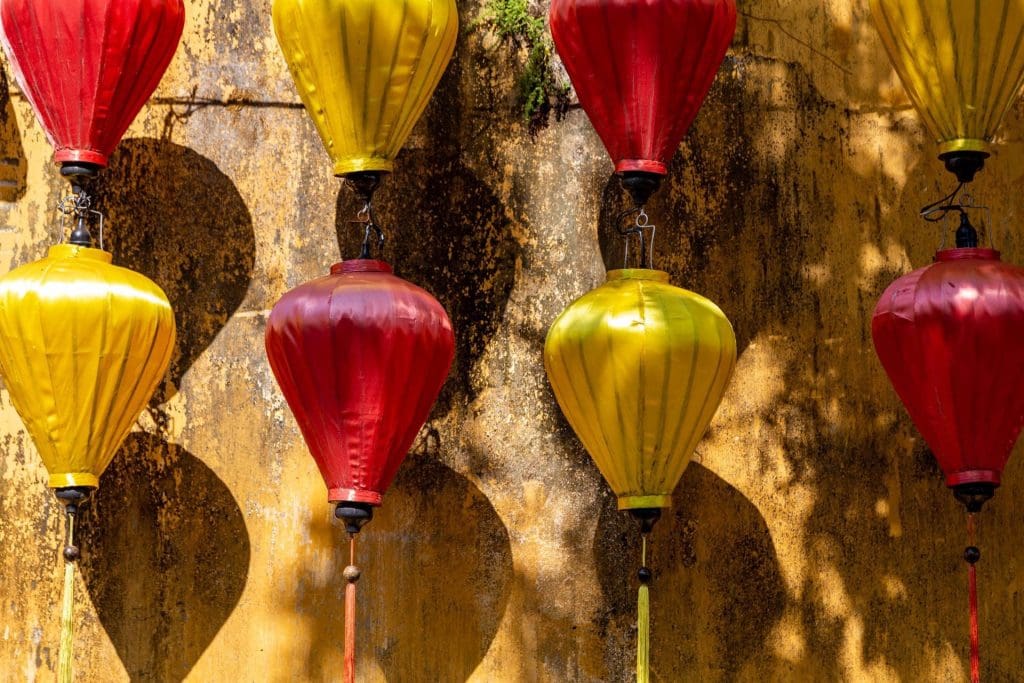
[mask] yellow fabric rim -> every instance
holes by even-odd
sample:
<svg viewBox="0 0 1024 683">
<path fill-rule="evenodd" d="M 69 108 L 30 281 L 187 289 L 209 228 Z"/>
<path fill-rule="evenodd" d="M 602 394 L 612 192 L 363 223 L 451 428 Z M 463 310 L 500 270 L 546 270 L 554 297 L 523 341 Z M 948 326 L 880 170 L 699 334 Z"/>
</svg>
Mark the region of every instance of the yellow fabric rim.
<svg viewBox="0 0 1024 683">
<path fill-rule="evenodd" d="M 944 141 L 939 143 L 939 153 L 942 154 L 959 151 L 968 151 L 987 152 L 989 145 L 987 141 L 979 139 L 960 138 L 958 139 Z"/>
<path fill-rule="evenodd" d="M 84 258 L 108 264 L 112 262 L 112 254 L 104 250 L 76 245 L 68 244 L 58 244 L 50 247 L 48 251 L 48 256 L 55 258 Z"/>
<path fill-rule="evenodd" d="M 98 488 L 99 479 L 95 474 L 83 472 L 77 473 L 60 473 L 49 475 L 49 488 L 82 487 L 87 487 Z"/>
<path fill-rule="evenodd" d="M 667 508 L 671 506 L 671 496 L 667 495 L 651 495 L 647 496 L 626 496 L 618 498 L 618 509 L 623 510 L 649 508 Z"/>
<path fill-rule="evenodd" d="M 387 159 L 374 157 L 351 159 L 335 162 L 334 167 L 334 176 L 343 176 L 354 172 L 371 171 L 392 172 L 394 165 L 392 161 Z"/>
</svg>

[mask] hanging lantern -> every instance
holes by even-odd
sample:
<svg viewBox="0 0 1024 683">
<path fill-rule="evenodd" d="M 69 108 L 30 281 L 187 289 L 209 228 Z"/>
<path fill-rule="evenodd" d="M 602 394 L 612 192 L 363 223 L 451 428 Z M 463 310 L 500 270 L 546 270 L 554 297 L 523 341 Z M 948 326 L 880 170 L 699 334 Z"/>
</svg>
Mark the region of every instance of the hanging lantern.
<svg viewBox="0 0 1024 683">
<path fill-rule="evenodd" d="M 0 26 L 3 42 L 17 79 L 55 150 L 55 160 L 62 164 L 63 175 L 91 175 L 107 164 L 110 155 L 159 82 L 175 52 L 185 24 L 183 0 L 0 0 Z"/>
<path fill-rule="evenodd" d="M 1001 2 L 953 0 L 871 0 L 870 5 L 875 24 L 892 63 L 929 133 L 938 144 L 939 157 L 961 183 L 970 182 L 989 156 L 989 147 L 1005 115 L 1015 100 L 1024 81 L 1024 50 L 1019 49 L 1024 37 L 1024 2 L 1013 0 Z"/>
<path fill-rule="evenodd" d="M 551 35 L 581 103 L 615 164 L 615 170 L 638 206 L 643 206 L 660 183 L 675 152 L 702 105 L 735 32 L 736 9 L 734 0 L 552 0 L 550 10 Z"/>
<path fill-rule="evenodd" d="M 167 369 L 174 348 L 175 322 L 169 302 L 158 286 L 140 274 L 112 265 L 109 252 L 68 243 L 50 247 L 48 257 L 18 268 L 0 278 L 0 369 L 12 402 L 32 438 L 49 473 L 49 485 L 66 508 L 65 580 L 58 679 L 63 683 L 71 681 L 71 661 L 74 564 L 80 554 L 74 543 L 75 517 L 153 393 Z"/>
<path fill-rule="evenodd" d="M 1020 390 L 1024 374 L 1024 269 L 1000 261 L 998 250 L 978 247 L 977 235 L 963 211 L 955 248 L 938 251 L 932 264 L 901 277 L 889 286 L 876 306 L 872 322 L 872 334 L 877 354 L 895 389 L 936 458 L 955 497 L 965 505 L 968 513 L 968 546 L 964 556 L 968 564 L 971 631 L 971 681 L 980 680 L 976 568 L 981 553 L 975 545 L 975 516 L 1000 484 L 1001 474 L 1024 423 L 1024 395 Z"/>
<path fill-rule="evenodd" d="M 426 291 L 393 275 L 389 265 L 379 260 L 355 259 L 333 265 L 331 274 L 290 290 L 274 307 L 267 322 L 266 347 L 269 363 L 327 485 L 329 501 L 337 504 L 335 515 L 344 520 L 350 537 L 352 561 L 347 569 L 345 647 L 346 681 L 354 680 L 355 585 L 360 573 L 354 562 L 355 536 L 372 517 L 372 508 L 378 506 L 428 415 L 445 380 L 454 355 L 454 338 L 449 318 L 439 303 Z"/>
<path fill-rule="evenodd" d="M 336 264 L 329 275 L 291 290 L 275 306 L 267 323 L 266 344 L 269 362 L 328 487 L 328 497 L 350 536 L 350 564 L 346 568 L 345 681 L 355 681 L 355 588 L 361 572 L 355 564 L 355 537 L 367 523 L 428 416 L 454 357 L 454 336 L 445 310 L 427 292 L 393 275 L 389 265 L 373 258 L 373 249 L 383 250 L 384 234 L 376 220 L 372 202 L 375 192 L 425 108 L 453 52 L 459 27 L 455 0 L 273 0 L 274 30 L 301 97 L 333 162 L 334 174 L 344 178 L 363 204 L 354 221 L 365 230 L 360 258 Z"/>
<path fill-rule="evenodd" d="M 111 256 L 102 249 L 102 216 L 92 209 L 85 182 L 100 170 L 158 83 L 175 52 L 184 26 L 183 0 L 0 0 L 0 35 L 17 79 L 55 150 L 55 158 L 71 185 L 71 194 L 60 200 L 60 212 L 75 221 L 67 244 L 54 245 L 45 259 L 18 268 L 0 279 L 0 368 L 15 408 L 21 416 L 49 472 L 50 484 L 66 511 L 65 575 L 58 674 L 61 683 L 71 682 L 74 565 L 80 553 L 74 542 L 75 518 L 166 371 L 173 351 L 175 328 L 170 304 L 161 289 L 142 275 L 111 264 Z M 88 222 L 100 216 L 100 249 L 94 249 Z"/>
<path fill-rule="evenodd" d="M 334 175 L 341 176 L 364 172 L 387 173 L 426 106 L 453 53 L 459 26 L 455 0 L 275 0 L 273 6 L 274 30 L 301 97 L 334 164 Z"/>
<path fill-rule="evenodd" d="M 646 561 L 646 537 L 662 508 L 670 507 L 671 496 L 720 403 L 736 361 L 736 342 L 732 327 L 719 308 L 703 296 L 669 285 L 667 272 L 641 268 L 609 271 L 607 282 L 569 305 L 551 326 L 544 348 L 545 369 L 561 409 L 618 498 L 618 509 L 629 511 L 640 520 Z M 637 681 L 647 683 L 649 675 L 649 584 L 652 572 L 644 565 L 640 571 Z"/>
<path fill-rule="evenodd" d="M 448 373 L 454 354 L 454 338 L 449 318 L 439 303 L 424 290 L 393 275 L 390 266 L 381 261 L 355 259 L 334 265 L 330 274 L 289 291 L 274 307 L 267 323 L 266 344 L 269 362 L 328 487 L 328 501 L 371 513 L 372 505 L 377 507 L 426 419 Z"/>
</svg>

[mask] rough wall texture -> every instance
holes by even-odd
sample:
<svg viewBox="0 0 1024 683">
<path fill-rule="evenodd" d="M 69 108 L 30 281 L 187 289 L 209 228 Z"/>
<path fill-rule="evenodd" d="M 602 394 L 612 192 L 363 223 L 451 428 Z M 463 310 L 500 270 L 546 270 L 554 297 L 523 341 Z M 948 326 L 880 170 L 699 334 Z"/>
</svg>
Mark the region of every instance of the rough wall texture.
<svg viewBox="0 0 1024 683">
<path fill-rule="evenodd" d="M 962 514 L 887 382 L 869 344 L 869 314 L 886 283 L 929 258 L 941 236 L 913 214 L 951 185 L 886 61 L 863 0 L 743 0 L 736 38 L 703 110 L 672 165 L 672 179 L 648 208 L 658 225 L 657 262 L 679 284 L 711 297 L 734 322 L 741 355 L 731 390 L 653 539 L 653 660 L 657 680 L 965 680 L 967 628 Z M 169 376 L 106 476 L 88 517 L 76 620 L 79 681 L 336 681 L 341 667 L 343 534 L 332 519 L 322 483 L 270 373 L 261 348 L 266 312 L 283 292 L 354 252 L 353 201 L 330 175 L 328 159 L 300 106 L 273 38 L 267 1 L 190 0 L 184 42 L 158 92 L 128 134 L 100 188 L 115 260 L 155 278 L 173 300 L 180 347 Z M 525 57 L 472 23 L 482 6 L 462 1 L 463 30 L 454 61 L 379 200 L 396 271 L 436 294 L 450 311 L 459 338 L 456 366 L 429 423 L 362 544 L 360 677 L 368 681 L 629 681 L 632 675 L 637 537 L 554 404 L 540 361 L 547 325 L 567 303 L 598 283 L 623 253 L 608 224 L 624 201 L 600 143 L 579 108 L 531 135 L 515 105 L 515 72 Z M 5 393 L 0 396 L 0 680 L 53 681 L 58 633 L 60 511 L 45 486 L 44 470 Z M 0 259 L 5 269 L 40 256 L 57 233 L 53 207 L 62 189 L 45 140 L 23 97 L 7 82 L 0 97 Z M 983 675 L 989 681 L 1015 680 L 1024 669 L 1022 592 L 1024 463 L 1011 461 L 1003 488 L 982 518 Z M 990 235 L 1009 261 L 1024 262 L 1024 246 L 1016 222 L 1024 164 L 1020 109 L 1011 113 L 1003 145 L 975 184 L 975 196 L 994 206 Z"/>
</svg>

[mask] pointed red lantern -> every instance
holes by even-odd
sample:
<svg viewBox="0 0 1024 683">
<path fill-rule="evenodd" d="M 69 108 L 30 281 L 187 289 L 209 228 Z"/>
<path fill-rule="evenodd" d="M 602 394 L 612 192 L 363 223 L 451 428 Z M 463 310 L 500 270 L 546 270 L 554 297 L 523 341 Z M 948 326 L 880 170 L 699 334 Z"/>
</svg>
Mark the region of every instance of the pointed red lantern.
<svg viewBox="0 0 1024 683">
<path fill-rule="evenodd" d="M 1000 483 L 1001 474 L 1024 422 L 1024 343 L 1024 269 L 1000 261 L 998 251 L 977 247 L 948 249 L 937 252 L 934 263 L 897 279 L 884 293 L 875 310 L 871 327 L 876 351 L 897 392 L 935 456 L 954 494 L 971 508 L 978 509 Z"/>
<path fill-rule="evenodd" d="M 393 275 L 389 265 L 379 260 L 353 259 L 332 266 L 331 274 L 292 289 L 274 306 L 268 321 L 265 342 L 270 365 L 328 487 L 328 499 L 345 510 L 360 510 L 372 517 L 371 507 L 378 505 L 425 421 L 447 375 L 454 353 L 454 338 L 449 318 L 441 305 L 426 291 Z"/>
<path fill-rule="evenodd" d="M 108 164 L 108 157 L 155 88 L 174 55 L 185 24 L 183 0 L 0 0 L 0 30 L 17 82 L 26 95 L 55 150 L 55 160 L 65 166 L 80 167 L 93 171 Z"/>
<path fill-rule="evenodd" d="M 702 105 L 735 32 L 736 8 L 734 0 L 552 0 L 550 11 L 551 35 L 581 103 L 638 206 L 643 204 L 667 172 L 667 166 Z"/>
<path fill-rule="evenodd" d="M 345 682 L 355 681 L 355 628 L 356 584 L 362 571 L 355 564 L 355 539 L 362 526 L 372 519 L 372 508 L 378 506 L 428 415 L 445 380 L 454 356 L 454 335 L 445 309 L 426 291 L 393 275 L 388 263 L 362 257 L 333 265 L 330 275 L 308 282 L 286 293 L 274 307 L 268 319 L 265 340 L 269 363 L 327 485 L 329 502 L 336 503 L 335 516 L 345 522 L 350 538 L 350 565 L 346 567 L 345 652 Z"/>
<path fill-rule="evenodd" d="M 955 248 L 938 251 L 932 264 L 899 278 L 883 293 L 872 318 L 872 334 L 876 351 L 896 391 L 933 452 L 956 498 L 964 504 L 968 513 L 968 545 L 963 555 L 968 567 L 971 681 L 980 681 L 979 630 L 976 564 L 982 555 L 975 545 L 976 530 L 975 515 L 999 486 L 1002 472 L 1024 424 L 1024 343 L 1024 269 L 1000 261 L 998 250 L 978 247 L 977 235 L 962 206 L 948 205 L 941 210 L 959 210 L 962 218 Z"/>
</svg>

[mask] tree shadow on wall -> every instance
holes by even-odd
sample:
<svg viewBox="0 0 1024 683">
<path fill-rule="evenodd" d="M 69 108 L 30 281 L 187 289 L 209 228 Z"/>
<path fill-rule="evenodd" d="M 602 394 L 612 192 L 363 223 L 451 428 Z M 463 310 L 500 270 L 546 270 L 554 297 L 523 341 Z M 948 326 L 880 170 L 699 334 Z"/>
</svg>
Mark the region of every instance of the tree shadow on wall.
<svg viewBox="0 0 1024 683">
<path fill-rule="evenodd" d="M 415 674 L 415 680 L 457 682 L 466 680 L 483 659 L 503 617 L 511 586 L 512 564 L 509 534 L 486 496 L 468 480 L 428 455 L 412 455 L 402 466 L 382 505 L 357 540 L 357 563 L 363 571 L 358 585 L 357 662 L 360 680 L 375 680 L 380 673 L 388 681 L 401 681 Z M 298 612 L 313 620 L 313 640 L 303 676 L 306 681 L 335 679 L 343 644 L 344 579 L 341 572 L 348 563 L 348 544 L 341 526 L 318 515 L 310 524 L 311 542 L 333 551 L 331 571 L 325 574 L 311 570 L 300 576 L 296 589 Z"/>
<path fill-rule="evenodd" d="M 26 189 L 27 175 L 27 164 L 15 113 L 10 97 L 10 84 L 5 70 L 0 65 L 0 201 L 13 202 L 20 198 Z"/>
<path fill-rule="evenodd" d="M 701 680 L 710 673 L 723 680 L 735 680 L 747 667 L 754 668 L 765 655 L 765 640 L 784 609 L 785 595 L 775 550 L 767 525 L 758 510 L 742 494 L 702 465 L 690 462 L 674 494 L 672 507 L 664 511 L 648 542 L 648 566 L 655 572 L 651 588 L 651 663 L 654 680 L 667 681 Z M 594 559 L 607 607 L 598 631 L 607 644 L 604 668 L 622 682 L 633 680 L 636 634 L 637 571 L 640 566 L 641 547 L 638 523 L 628 514 L 617 510 L 615 498 L 609 491 L 602 507 L 593 548 Z"/>
<path fill-rule="evenodd" d="M 158 139 L 138 138 L 123 141 L 111 159 L 110 167 L 100 174 L 95 190 L 100 209 L 105 212 L 110 227 L 106 236 L 107 248 L 114 253 L 114 263 L 144 273 L 165 291 L 173 307 L 177 329 L 176 351 L 163 385 L 155 393 L 151 405 L 167 402 L 176 392 L 185 373 L 216 336 L 245 299 L 255 264 L 255 238 L 249 211 L 234 184 L 213 162 L 186 147 Z"/>
<path fill-rule="evenodd" d="M 190 453 L 151 434 L 131 433 L 101 480 L 101 485 L 90 504 L 82 532 L 82 573 L 97 613 L 132 681 L 181 681 L 188 674 L 237 605 L 245 585 L 250 558 L 250 543 L 242 513 L 232 494 L 216 474 Z"/>
<path fill-rule="evenodd" d="M 673 283 L 704 295 L 719 304 L 736 329 L 740 354 L 756 353 L 733 383 L 759 382 L 734 391 L 734 411 L 757 410 L 729 427 L 734 435 L 750 430 L 747 475 L 775 488 L 765 497 L 793 497 L 793 515 L 806 515 L 797 546 L 786 549 L 795 566 L 804 566 L 802 582 L 784 604 L 789 620 L 780 625 L 787 638 L 776 652 L 762 649 L 762 677 L 956 680 L 966 669 L 966 612 L 963 513 L 944 486 L 937 467 L 889 385 L 873 351 L 869 324 L 876 299 L 901 272 L 888 254 L 907 253 L 913 263 L 925 263 L 936 234 L 922 225 L 919 233 L 896 234 L 884 223 L 881 205 L 904 206 L 910 214 L 947 181 L 930 158 L 937 184 L 901 183 L 860 159 L 851 164 L 850 112 L 822 98 L 800 66 L 750 58 L 747 78 L 719 76 L 693 131 L 673 161 L 668 180 L 646 208 L 658 227 L 654 265 L 670 272 Z M 991 633 L 1024 633 L 1024 616 L 1015 607 L 1024 550 L 1004 537 L 989 553 L 982 590 L 983 629 Z M 627 200 L 613 177 L 605 189 L 599 233 L 606 264 L 621 268 L 622 246 L 612 221 Z M 1010 668 L 1019 661 L 1018 638 L 993 639 L 982 669 L 992 680 L 1014 680 Z M 749 85 L 770 74 L 773 92 L 792 94 L 782 105 Z M 985 514 L 1011 524 L 1012 503 L 999 500 Z M 752 409 L 746 393 L 771 395 L 770 403 Z M 743 597 L 748 610 L 758 608 L 762 599 L 756 594 Z"/>
</svg>

